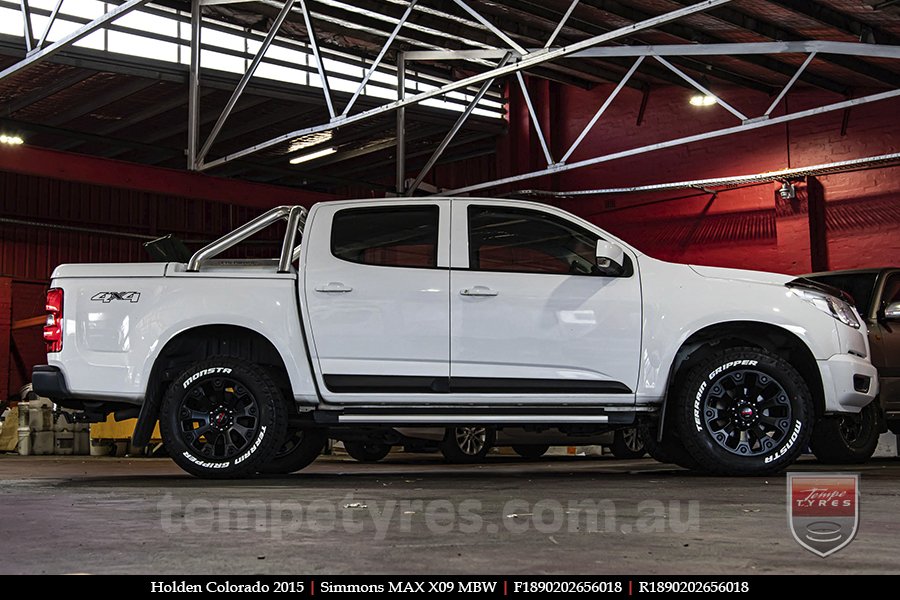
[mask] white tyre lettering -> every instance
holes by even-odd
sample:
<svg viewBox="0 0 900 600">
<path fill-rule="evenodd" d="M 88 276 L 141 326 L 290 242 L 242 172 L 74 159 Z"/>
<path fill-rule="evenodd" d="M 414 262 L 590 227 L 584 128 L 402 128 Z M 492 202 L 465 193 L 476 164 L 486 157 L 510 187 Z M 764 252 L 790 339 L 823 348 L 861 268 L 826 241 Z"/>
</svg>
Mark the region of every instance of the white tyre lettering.
<svg viewBox="0 0 900 600">
<path fill-rule="evenodd" d="M 183 456 L 193 463 L 203 468 L 214 469 L 219 469 L 226 468 L 232 465 L 230 461 L 219 463 L 214 463 L 202 461 L 198 459 L 188 452 L 183 452 Z"/>
<path fill-rule="evenodd" d="M 204 369 L 197 372 L 184 381 L 183 385 L 183 389 L 186 389 L 198 379 L 206 375 L 215 374 L 229 374 L 232 372 L 232 368 L 222 367 L 214 367 L 210 368 Z"/>
<path fill-rule="evenodd" d="M 796 442 L 802 429 L 802 422 L 798 420 L 795 425 L 787 444 L 775 453 L 765 458 L 764 462 L 767 464 L 776 460 L 785 455 Z"/>
<path fill-rule="evenodd" d="M 702 396 L 707 386 L 707 382 L 703 381 L 700 386 L 695 398 L 694 408 L 693 413 L 695 424 L 697 431 L 702 431 L 701 421 L 700 414 L 700 408 L 702 401 Z"/>
<path fill-rule="evenodd" d="M 266 426 L 262 426 L 259 435 L 250 448 L 246 453 L 234 460 L 235 464 L 239 464 L 248 458 L 256 451 L 263 439 L 265 435 L 266 431 Z"/>
</svg>

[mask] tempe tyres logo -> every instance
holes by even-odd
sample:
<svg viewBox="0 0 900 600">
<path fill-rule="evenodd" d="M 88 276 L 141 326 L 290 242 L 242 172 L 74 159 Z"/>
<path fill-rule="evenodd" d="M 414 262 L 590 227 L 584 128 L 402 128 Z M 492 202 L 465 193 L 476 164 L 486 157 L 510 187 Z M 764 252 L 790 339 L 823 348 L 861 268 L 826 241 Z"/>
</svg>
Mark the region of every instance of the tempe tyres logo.
<svg viewBox="0 0 900 600">
<path fill-rule="evenodd" d="M 788 521 L 793 536 L 798 543 L 808 550 L 822 557 L 827 557 L 848 545 L 857 534 L 859 515 L 859 474 L 803 473 L 788 473 L 787 482 Z"/>
</svg>

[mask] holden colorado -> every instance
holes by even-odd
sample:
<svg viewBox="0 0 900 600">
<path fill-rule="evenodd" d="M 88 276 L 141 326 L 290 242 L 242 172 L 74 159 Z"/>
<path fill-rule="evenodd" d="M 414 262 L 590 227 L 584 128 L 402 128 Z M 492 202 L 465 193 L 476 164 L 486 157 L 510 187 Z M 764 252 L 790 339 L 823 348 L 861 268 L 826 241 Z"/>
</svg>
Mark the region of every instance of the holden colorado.
<svg viewBox="0 0 900 600">
<path fill-rule="evenodd" d="M 519 201 L 463 198 L 428 198 L 328 202 L 311 207 L 286 206 L 273 209 L 193 254 L 157 263 L 59 265 L 47 295 L 47 364 L 33 369 L 34 391 L 80 413 L 84 421 L 137 417 L 133 443 L 145 446 L 157 421 L 168 453 L 181 468 L 202 478 L 295 472 L 315 460 L 329 437 L 356 443 L 391 443 L 404 427 L 485 427 L 577 441 L 618 429 L 637 428 L 655 459 L 721 475 L 757 475 L 781 470 L 803 453 L 818 418 L 858 412 L 875 398 L 878 384 L 862 319 L 837 289 L 786 275 L 668 263 L 649 257 L 589 222 L 550 206 Z M 222 258 L 222 253 L 276 223 L 284 223 L 285 233 L 271 259 Z"/>
</svg>

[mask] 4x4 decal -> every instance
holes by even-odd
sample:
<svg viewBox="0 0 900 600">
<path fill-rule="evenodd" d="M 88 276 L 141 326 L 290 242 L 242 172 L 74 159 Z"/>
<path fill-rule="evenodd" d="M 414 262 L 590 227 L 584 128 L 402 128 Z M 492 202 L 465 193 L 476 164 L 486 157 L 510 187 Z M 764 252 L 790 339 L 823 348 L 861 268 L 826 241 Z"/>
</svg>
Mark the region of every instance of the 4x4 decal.
<svg viewBox="0 0 900 600">
<path fill-rule="evenodd" d="M 115 292 L 107 291 L 105 292 L 100 292 L 92 296 L 91 300 L 106 303 L 108 303 L 114 300 L 128 301 L 132 303 L 138 303 L 142 293 L 135 291 L 129 291 Z"/>
</svg>

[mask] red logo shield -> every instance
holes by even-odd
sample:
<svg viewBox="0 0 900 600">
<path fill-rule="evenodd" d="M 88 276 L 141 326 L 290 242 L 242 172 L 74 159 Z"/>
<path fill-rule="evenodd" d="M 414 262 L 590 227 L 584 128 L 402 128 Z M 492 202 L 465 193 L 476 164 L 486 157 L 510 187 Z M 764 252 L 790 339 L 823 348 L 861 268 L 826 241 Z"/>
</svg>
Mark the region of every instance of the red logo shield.
<svg viewBox="0 0 900 600">
<path fill-rule="evenodd" d="M 808 550 L 822 557 L 829 556 L 849 544 L 856 535 L 859 516 L 859 474 L 809 473 L 787 473 L 787 482 L 788 521 L 793 536 L 798 543 Z"/>
</svg>

